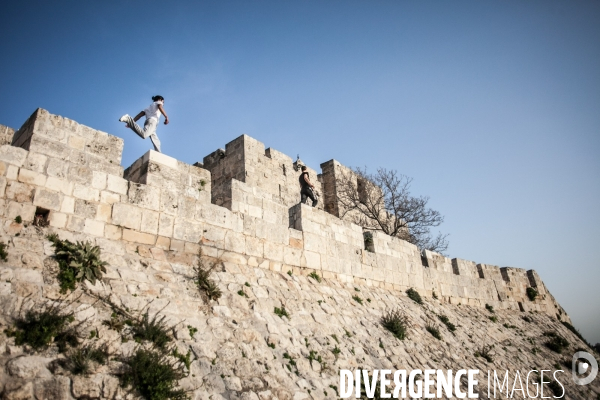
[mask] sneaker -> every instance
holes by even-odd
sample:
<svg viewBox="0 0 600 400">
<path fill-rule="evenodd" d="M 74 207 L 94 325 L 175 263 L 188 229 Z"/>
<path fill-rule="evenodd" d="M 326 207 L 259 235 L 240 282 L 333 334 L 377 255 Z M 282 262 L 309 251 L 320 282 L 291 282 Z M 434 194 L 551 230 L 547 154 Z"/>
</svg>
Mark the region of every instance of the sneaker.
<svg viewBox="0 0 600 400">
<path fill-rule="evenodd" d="M 126 114 L 121 117 L 120 116 L 119 122 L 127 122 L 127 120 L 131 117 L 127 114 Z"/>
</svg>

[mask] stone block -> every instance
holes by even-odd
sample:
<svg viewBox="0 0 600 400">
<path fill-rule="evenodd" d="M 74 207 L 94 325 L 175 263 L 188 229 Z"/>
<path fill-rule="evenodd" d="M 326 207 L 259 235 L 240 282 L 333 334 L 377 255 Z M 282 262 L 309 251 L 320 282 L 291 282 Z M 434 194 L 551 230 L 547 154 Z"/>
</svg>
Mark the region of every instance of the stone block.
<svg viewBox="0 0 600 400">
<path fill-rule="evenodd" d="M 40 173 L 43 173 L 45 169 L 46 163 L 48 159 L 45 155 L 29 152 L 23 165 L 24 168 L 33 171 Z"/>
<path fill-rule="evenodd" d="M 245 239 L 245 254 L 258 257 L 263 258 L 264 254 L 264 249 L 263 240 L 254 237 L 246 236 Z"/>
<path fill-rule="evenodd" d="M 128 181 L 120 177 L 111 175 L 107 175 L 107 190 L 116 193 L 125 195 L 127 193 L 128 185 Z"/>
<path fill-rule="evenodd" d="M 47 189 L 62 193 L 66 195 L 72 195 L 73 190 L 74 186 L 74 183 L 64 179 L 52 176 L 49 176 L 46 180 L 45 186 Z"/>
<path fill-rule="evenodd" d="M 126 241 L 138 243 L 143 244 L 154 245 L 156 241 L 156 236 L 151 234 L 145 233 L 140 232 L 128 229 L 123 229 L 122 238 Z"/>
<path fill-rule="evenodd" d="M 6 214 L 6 218 L 10 221 L 14 220 L 17 216 L 21 216 L 23 221 L 33 221 L 34 215 L 35 215 L 36 207 L 30 204 L 23 204 L 16 202 L 12 201 L 8 203 Z"/>
<path fill-rule="evenodd" d="M 60 211 L 64 213 L 73 214 L 74 212 L 75 203 L 75 199 L 72 197 L 64 196 L 62 202 L 61 206 Z"/>
<path fill-rule="evenodd" d="M 122 228 L 118 226 L 109 224 L 106 224 L 104 234 L 107 239 L 116 240 L 120 240 L 122 235 Z"/>
<path fill-rule="evenodd" d="M 140 231 L 147 233 L 156 234 L 158 233 L 159 217 L 159 213 L 155 211 L 147 210 L 143 210 L 142 213 L 141 226 Z"/>
<path fill-rule="evenodd" d="M 161 192 L 159 188 L 149 186 L 130 182 L 127 194 L 130 202 L 144 208 L 150 209 L 155 211 L 159 211 L 160 206 Z"/>
<path fill-rule="evenodd" d="M 97 211 L 97 205 L 96 203 L 85 201 L 87 200 L 75 199 L 74 215 L 75 214 L 81 217 L 88 218 L 95 218 Z"/>
<path fill-rule="evenodd" d="M 264 246 L 264 258 L 275 261 L 284 262 L 284 246 L 280 244 L 265 241 Z"/>
<path fill-rule="evenodd" d="M 91 219 L 86 219 L 84 225 L 84 233 L 86 233 L 95 236 L 104 236 L 104 226 L 105 226 L 104 222 L 99 221 Z"/>
<path fill-rule="evenodd" d="M 67 220 L 67 224 L 66 228 L 70 231 L 75 232 L 82 232 L 84 228 L 85 220 L 84 218 L 73 215 L 69 215 Z"/>
<path fill-rule="evenodd" d="M 56 211 L 60 211 L 63 199 L 63 195 L 57 192 L 52 191 L 42 188 L 37 188 L 35 192 L 35 196 L 33 200 L 33 204 L 40 207 L 47 209 Z"/>
<path fill-rule="evenodd" d="M 8 181 L 5 191 L 6 198 L 10 200 L 14 200 L 20 203 L 25 203 L 32 202 L 34 194 L 34 187 L 30 185 L 15 181 Z"/>
<path fill-rule="evenodd" d="M 6 178 L 9 180 L 17 180 L 18 175 L 19 167 L 18 167 L 14 165 L 8 165 L 6 171 Z"/>
<path fill-rule="evenodd" d="M 203 232 L 203 224 L 198 222 L 177 218 L 174 223 L 173 234 L 173 238 L 180 240 L 197 243 L 201 240 Z"/>
<path fill-rule="evenodd" d="M 48 219 L 49 225 L 55 227 L 59 228 L 63 228 L 66 226 L 67 220 L 67 215 L 63 213 L 52 211 L 49 215 Z"/>
<path fill-rule="evenodd" d="M 6 188 L 7 184 L 7 180 L 5 177 L 1 176 L 0 179 L 0 197 L 4 197 L 5 195 Z"/>
<path fill-rule="evenodd" d="M 107 174 L 103 172 L 95 171 L 93 171 L 92 176 L 92 187 L 99 190 L 103 190 L 106 188 L 107 184 Z"/>
<path fill-rule="evenodd" d="M 141 224 L 142 214 L 142 210 L 138 207 L 131 205 L 119 203 L 115 203 L 113 206 L 112 215 L 112 222 L 113 224 L 136 230 L 140 230 Z"/>
<path fill-rule="evenodd" d="M 121 201 L 121 197 L 119 194 L 108 191 L 101 191 L 100 194 L 100 202 L 102 203 L 113 204 Z"/>
<path fill-rule="evenodd" d="M 73 192 L 73 197 L 89 201 L 93 201 L 98 202 L 99 200 L 99 190 L 92 188 L 88 186 L 77 183 L 74 187 Z"/>
<path fill-rule="evenodd" d="M 28 153 L 27 150 L 18 147 L 14 147 L 9 145 L 0 146 L 0 161 L 3 161 L 9 164 L 12 164 L 20 168 L 24 163 Z"/>
<path fill-rule="evenodd" d="M 107 222 L 105 223 L 111 222 L 112 208 L 113 207 L 109 204 L 105 204 L 99 203 L 97 209 L 97 213 L 95 217 L 95 218 L 100 221 Z"/>
<path fill-rule="evenodd" d="M 238 253 L 243 254 L 245 250 L 245 237 L 243 234 L 230 231 L 227 231 L 225 235 L 224 246 L 225 249 L 234 252 Z"/>
</svg>

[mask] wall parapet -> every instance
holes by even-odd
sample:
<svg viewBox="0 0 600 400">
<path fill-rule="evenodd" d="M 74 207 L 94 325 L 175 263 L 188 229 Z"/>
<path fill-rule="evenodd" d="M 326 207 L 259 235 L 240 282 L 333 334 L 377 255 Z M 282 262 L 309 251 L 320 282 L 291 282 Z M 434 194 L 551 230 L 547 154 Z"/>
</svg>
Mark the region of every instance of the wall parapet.
<svg viewBox="0 0 600 400">
<path fill-rule="evenodd" d="M 412 287 L 426 296 L 436 294 L 447 302 L 482 307 L 486 304 L 517 310 L 535 310 L 568 317 L 548 292 L 538 274 L 532 270 L 493 266 L 460 259 L 451 259 L 429 251 L 420 252 L 416 246 L 378 231 L 372 231 L 372 251 L 366 250 L 363 228 L 323 210 L 298 203 L 298 172 L 294 171 L 292 159 L 246 135 L 241 136 L 226 145 L 225 156 L 220 150 L 204 158 L 203 167 L 189 165 L 157 152 L 149 151 L 124 171 L 120 165 L 123 140 L 38 109 L 14 135 L 11 146 L 0 146 L 0 188 L 2 215 L 8 221 L 20 215 L 24 221 L 31 222 L 40 209 L 47 210 L 49 227 L 68 238 L 81 239 L 93 238 L 99 245 L 113 249 L 126 244 L 147 246 L 152 250 L 196 255 L 201 246 L 236 262 L 283 272 L 290 270 L 303 274 L 316 271 L 326 278 L 402 291 Z M 315 170 L 309 171 L 320 189 L 328 187 L 331 176 L 325 172 L 317 182 Z M 526 287 L 535 287 L 540 295 L 533 303 L 526 298 Z"/>
</svg>

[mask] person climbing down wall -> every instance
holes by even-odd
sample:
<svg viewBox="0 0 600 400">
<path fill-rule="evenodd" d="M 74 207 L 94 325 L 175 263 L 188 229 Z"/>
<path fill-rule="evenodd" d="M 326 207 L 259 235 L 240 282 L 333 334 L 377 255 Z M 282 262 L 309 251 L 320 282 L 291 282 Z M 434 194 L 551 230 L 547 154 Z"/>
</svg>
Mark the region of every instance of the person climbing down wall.
<svg viewBox="0 0 600 400">
<path fill-rule="evenodd" d="M 130 128 L 143 139 L 145 139 L 149 136 L 156 151 L 161 153 L 161 144 L 156 132 L 157 127 L 160 118 L 160 114 L 164 115 L 165 119 L 164 123 L 166 126 L 169 122 L 169 119 L 164 109 L 164 97 L 157 95 L 152 97 L 153 103 L 133 118 L 127 114 L 123 115 L 119 120 L 121 122 L 125 122 L 127 128 Z M 142 116 L 146 117 L 143 129 L 136 123 Z"/>
<path fill-rule="evenodd" d="M 312 207 L 315 207 L 317 205 L 318 201 L 316 198 L 314 191 L 314 185 L 310 182 L 309 177 L 309 173 L 305 170 L 307 169 L 306 165 L 301 167 L 302 172 L 299 178 L 301 189 L 301 203 L 306 203 L 307 198 L 310 198 L 312 201 Z"/>
</svg>

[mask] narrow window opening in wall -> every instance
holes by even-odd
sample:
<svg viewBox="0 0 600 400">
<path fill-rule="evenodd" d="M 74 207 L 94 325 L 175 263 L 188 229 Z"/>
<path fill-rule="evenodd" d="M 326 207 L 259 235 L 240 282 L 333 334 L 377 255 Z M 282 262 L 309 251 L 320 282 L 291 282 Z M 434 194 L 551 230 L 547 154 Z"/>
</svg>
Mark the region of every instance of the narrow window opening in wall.
<svg viewBox="0 0 600 400">
<path fill-rule="evenodd" d="M 357 190 L 360 203 L 365 204 L 367 201 L 367 183 L 365 179 L 357 178 Z"/>
<path fill-rule="evenodd" d="M 518 302 L 518 305 L 521 312 L 524 312 L 525 311 L 523 306 L 521 302 Z"/>
<path fill-rule="evenodd" d="M 485 278 L 482 266 L 481 264 L 477 264 L 477 271 L 480 279 L 485 279 Z"/>
<path fill-rule="evenodd" d="M 366 250 L 373 253 L 375 252 L 372 232 L 366 231 L 368 232 L 363 232 L 364 243 L 365 249 Z"/>
<path fill-rule="evenodd" d="M 457 261 L 456 259 L 453 259 L 451 260 L 453 272 L 455 275 L 460 275 L 460 273 Z"/>
<path fill-rule="evenodd" d="M 500 269 L 501 275 L 504 281 L 509 282 L 510 282 L 510 279 L 507 268 L 505 267 Z"/>
<path fill-rule="evenodd" d="M 45 227 L 49 225 L 49 210 L 41 208 L 42 207 L 37 207 L 35 213 L 33 224 L 34 225 L 40 227 Z"/>
<path fill-rule="evenodd" d="M 421 253 L 421 258 L 422 266 L 427 267 L 429 267 L 428 260 L 424 252 Z"/>
</svg>

